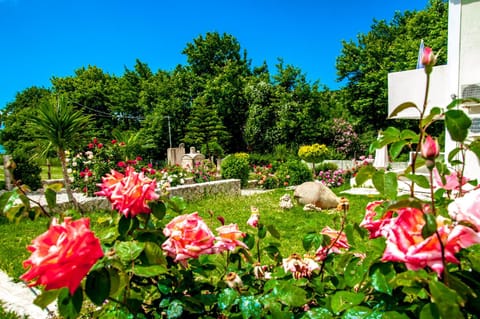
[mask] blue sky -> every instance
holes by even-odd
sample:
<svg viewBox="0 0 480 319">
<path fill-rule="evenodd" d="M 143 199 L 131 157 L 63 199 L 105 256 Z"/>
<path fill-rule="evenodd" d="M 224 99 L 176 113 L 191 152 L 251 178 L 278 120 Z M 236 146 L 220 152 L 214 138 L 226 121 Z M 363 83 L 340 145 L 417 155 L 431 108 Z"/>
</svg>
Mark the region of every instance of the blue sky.
<svg viewBox="0 0 480 319">
<path fill-rule="evenodd" d="M 0 109 L 13 100 L 16 93 L 31 86 L 50 87 L 50 78 L 73 75 L 75 69 L 94 64 L 108 74 L 122 75 L 125 67 L 132 69 L 137 58 L 149 65 L 152 70 L 172 70 L 177 64 L 186 64 L 186 58 L 181 52 L 187 44 L 200 35 L 210 32 L 228 33 L 236 37 L 243 49 L 246 49 L 254 67 L 266 62 L 273 73 L 279 57 L 283 58 L 284 62 L 300 68 L 310 82 L 317 81 L 333 89 L 340 85 L 336 82 L 335 59 L 341 54 L 341 40 L 355 40 L 357 33 L 368 33 L 374 19 L 391 19 L 395 11 L 422 10 L 428 5 L 428 0 L 372 0 L 368 1 L 280 0 L 210 1 L 150 0 L 0 0 Z"/>
</svg>

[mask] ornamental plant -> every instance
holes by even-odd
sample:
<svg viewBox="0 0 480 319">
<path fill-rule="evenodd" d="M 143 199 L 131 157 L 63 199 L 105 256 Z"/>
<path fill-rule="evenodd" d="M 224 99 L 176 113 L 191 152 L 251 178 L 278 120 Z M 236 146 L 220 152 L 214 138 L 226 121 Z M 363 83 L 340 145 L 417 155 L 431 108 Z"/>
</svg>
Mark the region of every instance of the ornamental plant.
<svg viewBox="0 0 480 319">
<path fill-rule="evenodd" d="M 298 156 L 303 160 L 306 162 L 311 163 L 312 165 L 313 174 L 315 175 L 315 163 L 319 163 L 323 161 L 328 153 L 329 149 L 325 146 L 327 145 L 321 144 L 316 143 L 311 145 L 306 145 L 300 146 L 299 150 L 298 151 Z"/>
<path fill-rule="evenodd" d="M 303 238 L 304 251 L 282 257 L 275 240 L 265 243 L 267 235 L 277 239 L 282 235 L 275 227 L 264 222 L 260 209 L 252 206 L 250 219 L 237 224 L 225 221 L 221 215 L 214 216 L 218 224 L 215 230 L 210 229 L 196 212 L 186 213 L 187 205 L 180 199 L 159 193 L 157 198 L 150 192 L 157 181 L 130 174 L 112 172 L 102 182 L 102 195 L 109 199 L 114 209 L 98 221 L 111 227 L 99 238 L 88 229 L 88 219 L 53 221 L 46 233 L 33 240 L 30 250 L 33 255 L 25 261 L 26 273 L 22 277 L 30 286 L 38 286 L 43 290 L 34 302 L 43 308 L 56 298 L 60 315 L 65 318 L 79 318 L 86 297 L 98 307 L 86 315 L 92 318 L 422 318 L 478 318 L 480 287 L 480 190 L 474 182 L 463 178 L 464 153 L 468 150 L 480 156 L 479 142 L 466 140 L 470 121 L 462 111 L 455 108 L 461 101 L 455 101 L 444 110 L 437 108 L 425 115 L 422 111 L 418 132 L 387 129 L 381 140 L 374 143 L 373 148 L 389 144 L 391 155 L 398 155 L 404 146 L 411 146 L 420 156 L 413 159 L 412 166 L 400 175 L 366 166 L 357 173 L 356 180 L 370 178 L 382 197 L 367 205 L 364 219 L 359 225 L 349 220 L 349 202 L 343 198 L 334 213 L 336 222 L 331 225 L 319 225 Z M 439 117 L 444 119 L 449 133 L 460 146 L 448 155 L 449 163 L 442 163 L 436 152 L 421 151 L 423 147 L 434 149 L 426 137 L 428 126 Z M 15 211 L 5 215 L 12 216 L 29 210 L 27 197 L 16 190 L 1 195 L 2 211 Z M 410 181 L 411 185 L 407 195 L 397 192 L 398 178 Z M 419 175 L 415 169 L 425 165 L 428 159 L 435 164 L 427 167 L 427 176 Z M 420 197 L 414 186 L 428 189 L 430 193 Z M 427 83 L 432 69 L 426 67 Z M 82 270 L 77 274 L 71 271 L 77 267 Z M 415 107 L 410 103 L 399 108 Z"/>
</svg>

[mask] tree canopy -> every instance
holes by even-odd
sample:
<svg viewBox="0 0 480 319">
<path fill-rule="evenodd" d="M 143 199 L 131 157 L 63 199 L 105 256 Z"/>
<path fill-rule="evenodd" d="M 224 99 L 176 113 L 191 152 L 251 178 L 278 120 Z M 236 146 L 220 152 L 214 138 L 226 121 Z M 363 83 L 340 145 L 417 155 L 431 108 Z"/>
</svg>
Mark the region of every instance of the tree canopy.
<svg viewBox="0 0 480 319">
<path fill-rule="evenodd" d="M 442 50 L 438 63 L 445 63 L 446 57 L 448 7 L 444 0 L 431 0 L 425 10 L 401 13 L 397 12 L 391 21 L 374 20 L 369 33 L 359 33 L 356 39 L 343 42 L 336 64 L 338 79 L 344 85 L 340 90 L 332 91 L 317 81 L 309 82 L 302 70 L 279 59 L 272 72 L 266 63 L 252 67 L 247 52 L 233 35 L 209 32 L 192 40 L 182 52 L 187 58 L 186 65 L 178 65 L 171 71 L 151 70 L 147 63 L 137 60 L 133 69 L 126 69 L 122 75 L 112 75 L 95 66 L 82 67 L 75 71 L 73 76 L 52 77 L 50 89 L 32 87 L 18 93 L 15 100 L 6 106 L 2 119 L 5 126 L 0 136 L 0 141 L 8 152 L 30 150 L 35 148 L 30 129 L 25 127 L 25 121 L 32 114 L 36 114 L 41 101 L 60 94 L 75 111 L 91 117 L 91 130 L 86 132 L 89 138 L 112 139 L 114 132 L 123 132 L 122 136 L 135 136 L 138 155 L 148 159 L 161 160 L 165 158 L 167 148 L 185 142 L 198 148 L 216 142 L 227 154 L 240 151 L 271 152 L 277 145 L 283 145 L 295 152 L 301 145 L 318 143 L 333 147 L 339 156 L 347 157 L 367 152 L 365 146 L 377 135 L 377 131 L 391 125 L 387 121 L 387 73 L 415 68 L 421 38 L 436 51 Z M 347 149 L 336 135 L 342 134 L 342 127 L 356 138 Z"/>
</svg>

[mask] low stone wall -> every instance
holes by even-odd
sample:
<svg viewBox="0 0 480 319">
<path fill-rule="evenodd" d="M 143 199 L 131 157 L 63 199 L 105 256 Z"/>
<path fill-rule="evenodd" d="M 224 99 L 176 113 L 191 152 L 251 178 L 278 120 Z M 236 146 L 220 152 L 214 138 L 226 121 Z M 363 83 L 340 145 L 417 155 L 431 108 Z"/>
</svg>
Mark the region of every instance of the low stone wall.
<svg viewBox="0 0 480 319">
<path fill-rule="evenodd" d="M 211 182 L 182 185 L 174 187 L 168 188 L 170 196 L 180 196 L 188 201 L 200 199 L 206 196 L 211 195 L 216 195 L 220 194 L 225 195 L 241 195 L 241 185 L 239 179 L 228 179 L 224 180 L 212 181 Z"/>
</svg>

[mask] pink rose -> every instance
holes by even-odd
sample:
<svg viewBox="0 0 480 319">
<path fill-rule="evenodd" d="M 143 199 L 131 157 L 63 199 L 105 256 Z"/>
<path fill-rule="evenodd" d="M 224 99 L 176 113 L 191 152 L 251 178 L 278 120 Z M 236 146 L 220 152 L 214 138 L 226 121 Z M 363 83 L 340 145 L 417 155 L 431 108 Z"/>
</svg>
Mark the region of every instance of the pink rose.
<svg viewBox="0 0 480 319">
<path fill-rule="evenodd" d="M 466 221 L 474 225 L 477 229 L 477 231 L 480 231 L 480 187 L 474 190 L 467 193 L 462 197 L 455 199 L 455 201 L 449 204 L 448 209 L 449 214 L 451 218 L 457 221 Z"/>
<path fill-rule="evenodd" d="M 156 186 L 156 182 L 144 176 L 144 173 L 136 173 L 133 167 L 127 167 L 124 175 L 113 170 L 111 174 L 107 174 L 107 176 L 102 178 L 102 184 L 97 185 L 102 189 L 94 194 L 107 197 L 112 204 L 112 207 L 117 210 L 126 217 L 133 217 L 142 213 L 150 213 L 151 209 L 148 205 L 149 201 L 157 200 L 160 196 L 155 193 Z"/>
<path fill-rule="evenodd" d="M 245 237 L 245 233 L 241 232 L 238 228 L 238 224 L 229 224 L 231 225 L 226 225 L 219 227 L 216 229 L 219 234 L 216 238 L 217 242 L 215 243 L 214 248 L 215 252 L 219 253 L 227 250 L 232 251 L 238 246 L 243 248 L 248 249 L 245 243 L 239 240 L 244 237 Z"/>
<path fill-rule="evenodd" d="M 291 272 L 293 277 L 297 279 L 304 277 L 311 277 L 314 271 L 320 269 L 320 268 L 317 262 L 311 258 L 307 256 L 303 258 L 299 255 L 295 253 L 288 257 L 289 258 L 284 258 L 282 262 L 283 267 L 285 272 Z"/>
<path fill-rule="evenodd" d="M 443 181 L 436 167 L 433 170 L 433 174 L 435 182 L 437 186 L 438 187 L 442 188 L 448 191 L 457 190 L 459 190 L 461 185 L 462 186 L 464 185 L 470 180 L 464 176 L 463 175 L 460 181 L 458 174 L 456 171 L 454 171 L 448 175 L 444 176 L 445 178 L 445 184 Z"/>
<path fill-rule="evenodd" d="M 169 238 L 162 244 L 162 249 L 171 257 L 185 265 L 188 258 L 197 258 L 203 254 L 211 254 L 215 251 L 213 249 L 215 237 L 204 221 L 199 217 L 197 212 L 194 213 L 177 216 L 164 227 L 163 233 Z"/>
<path fill-rule="evenodd" d="M 398 211 L 398 215 L 388 232 L 387 239 L 387 245 L 382 258 L 383 261 L 391 261 L 404 262 L 406 266 L 409 270 L 416 270 L 428 267 L 441 276 L 444 270 L 441 247 L 437 233 L 425 238 L 422 235 L 422 229 L 425 224 L 424 216 L 422 211 L 415 208 L 405 208 Z M 443 217 L 437 217 L 437 231 L 443 243 L 444 247 L 445 261 L 452 263 L 460 263 L 455 256 L 461 249 L 480 242 L 480 235 L 472 229 L 461 225 L 451 225 L 451 223 L 446 223 Z"/>
<path fill-rule="evenodd" d="M 330 242 L 327 247 L 320 246 L 316 252 L 316 258 L 321 261 L 325 259 L 329 253 L 342 253 L 342 249 L 348 249 L 349 245 L 345 233 L 342 233 L 327 226 L 322 229 L 321 234 L 326 235 L 330 238 Z"/>
<path fill-rule="evenodd" d="M 84 218 L 74 221 L 69 217 L 66 217 L 63 223 L 58 223 L 57 219 L 54 218 L 48 230 L 32 241 L 32 245 L 28 246 L 28 250 L 32 252 L 31 257 L 23 262 L 24 268 L 29 268 L 29 270 L 19 278 L 28 283 L 29 287 L 40 285 L 45 287 L 45 290 L 57 289 L 67 287 L 72 295 L 79 286 L 82 280 L 87 274 L 96 261 L 104 255 L 99 241 L 89 227 L 90 223 L 89 218 Z"/>
<path fill-rule="evenodd" d="M 258 227 L 259 219 L 259 214 L 255 213 L 252 213 L 247 221 L 247 225 L 252 226 L 250 227 L 256 228 Z"/>
<path fill-rule="evenodd" d="M 384 201 L 375 201 L 367 204 L 366 213 L 362 221 L 359 226 L 364 228 L 368 230 L 370 234 L 369 238 L 371 239 L 383 236 L 385 237 L 393 215 L 393 211 L 389 211 L 385 213 L 379 219 L 374 219 L 377 214 L 375 209 L 381 205 Z"/>
<path fill-rule="evenodd" d="M 439 154 L 440 152 L 440 148 L 437 140 L 432 138 L 430 135 L 427 135 L 422 145 L 421 146 L 421 155 L 424 159 L 431 160 L 435 159 Z"/>
<path fill-rule="evenodd" d="M 422 52 L 421 62 L 423 66 L 434 66 L 436 63 L 436 57 L 433 52 L 433 50 L 429 47 L 424 47 L 423 54 Z"/>
</svg>

